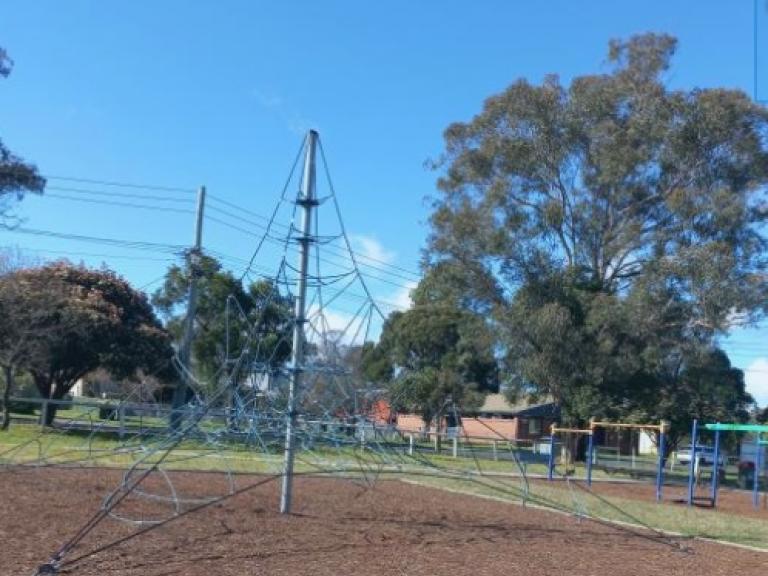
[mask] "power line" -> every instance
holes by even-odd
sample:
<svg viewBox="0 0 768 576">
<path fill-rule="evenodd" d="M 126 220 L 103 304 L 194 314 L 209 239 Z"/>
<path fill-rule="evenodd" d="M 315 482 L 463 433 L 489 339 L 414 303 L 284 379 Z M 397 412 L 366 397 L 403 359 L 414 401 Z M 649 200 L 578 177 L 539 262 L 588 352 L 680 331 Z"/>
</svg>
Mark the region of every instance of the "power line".
<svg viewBox="0 0 768 576">
<path fill-rule="evenodd" d="M 255 233 L 247 229 L 214 216 L 206 215 L 205 219 L 255 238 L 262 239 L 264 236 Z M 366 272 L 361 271 L 360 274 L 364 274 L 367 278 L 385 283 L 400 288 L 409 289 L 413 287 L 402 283 L 401 283 Z M 408 282 L 415 282 L 415 279 L 408 278 L 391 272 L 373 265 L 362 263 L 356 263 L 359 265 Z M 323 263 L 340 267 L 349 266 L 354 267 L 355 262 L 351 257 L 347 256 L 349 260 L 343 262 L 326 258 L 320 258 Z M 274 245 L 283 246 L 285 240 L 272 236 L 267 236 L 267 241 Z"/>
<path fill-rule="evenodd" d="M 59 254 L 65 256 L 83 256 L 103 258 L 113 258 L 129 260 L 163 262 L 173 262 L 176 258 L 155 258 L 143 256 L 137 256 L 114 254 L 59 250 L 51 249 L 46 249 L 30 248 L 25 251 L 47 254 Z"/>
<path fill-rule="evenodd" d="M 131 249 L 153 251 L 179 255 L 185 252 L 189 246 L 181 245 L 167 244 L 139 241 L 134 241 L 67 233 L 62 233 L 46 230 L 36 229 L 21 227 L 17 227 L 9 232 L 31 235 L 84 242 L 103 244 L 122 247 Z"/>
<path fill-rule="evenodd" d="M 371 256 L 329 245 L 327 251 L 344 260 L 321 258 L 322 262 L 333 266 L 342 267 L 359 265 L 384 275 L 384 277 L 367 272 L 357 271 L 361 276 L 402 289 L 408 289 L 413 286 L 391 280 L 392 277 L 412 283 L 419 277 L 418 273 Z M 137 242 L 70 234 L 63 234 L 49 231 L 18 228 L 18 233 L 47 236 L 71 240 L 100 243 L 133 249 L 169 251 L 173 250 L 175 255 L 186 250 L 186 246 L 163 245 L 145 242 Z M 45 195 L 56 199 L 145 210 L 189 214 L 193 214 L 195 210 L 142 203 L 123 202 L 99 198 L 85 198 L 63 194 L 53 194 L 49 193 Z M 75 194 L 122 198 L 163 202 L 190 202 L 191 200 L 162 196 L 55 186 L 48 186 L 49 189 Z M 192 193 L 196 191 L 189 189 L 82 178 L 47 175 L 49 179 L 125 188 Z M 226 220 L 208 215 L 207 219 L 250 236 L 283 246 L 286 240 L 269 235 L 262 236 Z M 229 206 L 260 219 L 271 222 L 271 225 L 290 231 L 292 227 L 273 222 L 262 215 L 219 197 L 213 197 L 214 202 Z M 263 229 L 267 228 L 262 224 L 238 215 L 218 207 L 214 206 L 209 208 L 226 218 L 233 219 Z M 232 263 L 247 263 L 248 261 L 219 252 L 217 256 Z M 120 258 L 121 256 L 105 254 L 80 253 L 85 256 L 108 257 Z M 389 307 L 403 307 L 392 302 L 380 301 Z M 357 261 L 359 259 L 375 262 L 381 266 Z M 412 276 L 405 276 L 392 270 L 403 272 Z"/>
<path fill-rule="evenodd" d="M 49 180 L 57 180 L 83 183 L 106 186 L 160 191 L 186 193 L 189 194 L 196 194 L 196 189 L 187 188 L 130 183 L 116 181 L 92 179 L 88 178 L 62 176 L 45 174 L 43 177 Z"/>
<path fill-rule="evenodd" d="M 360 259 L 375 263 L 385 267 L 394 269 L 414 277 L 413 279 L 417 279 L 421 277 L 420 273 L 369 255 L 363 254 L 358 251 L 354 251 L 355 256 Z M 260 220 L 269 221 L 270 219 L 263 215 L 247 209 L 239 205 L 223 199 L 215 195 L 209 194 L 210 198 L 217 202 L 239 210 Z M 263 228 L 263 225 L 248 219 L 237 216 L 234 216 L 239 220 Z M 274 227 L 286 230 L 290 230 L 290 226 L 278 223 L 274 223 Z M 212 208 L 218 212 L 232 216 L 234 215 L 219 208 Z M 346 250 L 334 247 L 336 253 L 346 255 Z M 362 261 L 361 265 L 371 266 Z"/>
<path fill-rule="evenodd" d="M 51 190 L 63 192 L 101 196 L 135 199 L 190 204 L 194 203 L 194 198 L 183 198 L 143 194 L 98 190 L 94 190 L 79 188 L 52 186 L 46 186 L 46 190 Z"/>
<path fill-rule="evenodd" d="M 187 246 L 118 239 L 56 232 L 52 231 L 26 228 L 16 228 L 10 232 L 73 241 L 106 245 L 130 249 L 165 253 L 177 257 L 184 253 L 188 248 Z M 148 260 L 164 262 L 173 262 L 174 258 L 148 258 L 135 256 L 85 252 L 41 249 L 29 249 L 31 251 L 89 256 L 93 257 L 118 258 L 137 260 Z M 247 264 L 247 260 L 213 249 L 204 251 L 219 260 L 238 265 Z M 259 276 L 263 278 L 273 278 L 274 276 L 268 269 L 262 266 L 253 266 L 263 272 Z M 377 302 L 391 308 L 398 308 L 402 309 L 405 307 L 390 301 L 376 299 Z M 348 292 L 350 296 L 357 298 L 366 298 L 362 295 Z"/>
<path fill-rule="evenodd" d="M 135 204 L 126 202 L 122 202 L 89 198 L 83 198 L 58 194 L 51 194 L 49 193 L 44 195 L 49 198 L 68 200 L 86 203 L 124 207 L 147 210 L 188 214 L 195 214 L 194 210 L 161 206 L 153 206 L 145 204 Z"/>
<path fill-rule="evenodd" d="M 138 291 L 144 291 L 150 286 L 164 280 L 166 275 L 164 274 L 139 287 L 138 286 Z"/>
<path fill-rule="evenodd" d="M 420 273 L 369 255 L 355 251 L 351 259 L 359 259 L 359 265 L 409 281 L 417 280 L 421 277 Z M 79 194 L 155 201 L 160 202 L 178 202 L 183 203 L 192 202 L 192 199 L 173 198 L 154 195 L 132 194 L 109 191 L 57 186 L 48 186 L 47 189 L 72 194 Z M 105 200 L 83 198 L 61 194 L 48 193 L 44 196 L 56 199 L 156 211 L 192 214 L 195 210 L 153 205 Z M 49 179 L 67 181 L 106 186 L 172 192 L 195 193 L 195 190 L 181 188 L 110 181 L 82 178 L 45 175 Z M 270 218 L 210 193 L 208 197 L 215 202 L 234 208 L 268 223 Z M 248 224 L 264 229 L 265 225 L 214 206 L 209 206 L 210 210 Z M 342 247 L 328 246 L 328 252 L 340 257 L 349 258 L 351 257 Z M 290 226 L 274 222 L 273 225 L 284 230 L 291 230 Z M 259 237 L 249 231 L 231 225 L 234 229 Z"/>
</svg>

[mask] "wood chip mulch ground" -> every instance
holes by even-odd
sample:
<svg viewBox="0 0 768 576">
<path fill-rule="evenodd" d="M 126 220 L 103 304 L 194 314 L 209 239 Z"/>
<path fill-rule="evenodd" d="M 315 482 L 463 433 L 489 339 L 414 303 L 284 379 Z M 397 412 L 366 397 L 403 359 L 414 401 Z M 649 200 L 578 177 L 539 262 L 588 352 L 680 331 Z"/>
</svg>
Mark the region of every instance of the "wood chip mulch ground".
<svg viewBox="0 0 768 576">
<path fill-rule="evenodd" d="M 192 514 L 68 567 L 61 573 L 88 576 L 105 575 L 136 576 L 227 576 L 232 575 L 307 576 L 374 575 L 483 576 L 487 575 L 650 576 L 764 575 L 768 567 L 768 554 L 711 543 L 663 538 L 548 512 L 416 486 L 392 480 L 381 480 L 370 486 L 345 480 L 306 478 L 296 479 L 294 515 L 278 515 L 279 482 L 271 481 L 254 490 Z M 120 481 L 120 473 L 103 469 L 71 470 L 44 468 L 0 470 L 0 576 L 30 575 L 97 510 L 103 498 Z M 145 490 L 157 498 L 125 501 L 125 515 L 162 518 L 167 515 L 169 487 L 163 478 L 152 478 Z M 220 474 L 173 474 L 172 485 L 185 498 L 215 496 L 227 490 Z M 72 558 L 134 531 L 137 527 L 106 518 L 66 558 Z M 255 482 L 256 476 L 237 476 L 237 488 Z"/>
</svg>

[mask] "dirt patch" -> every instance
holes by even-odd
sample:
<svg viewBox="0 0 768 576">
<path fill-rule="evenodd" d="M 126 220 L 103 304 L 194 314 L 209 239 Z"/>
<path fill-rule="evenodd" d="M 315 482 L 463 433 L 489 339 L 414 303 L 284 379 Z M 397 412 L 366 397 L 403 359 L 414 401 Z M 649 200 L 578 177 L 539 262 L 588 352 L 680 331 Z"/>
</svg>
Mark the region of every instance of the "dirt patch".
<svg viewBox="0 0 768 576">
<path fill-rule="evenodd" d="M 63 573 L 93 576 L 107 574 L 139 576 L 187 575 L 191 576 L 266 575 L 274 576 L 405 575 L 595 575 L 747 575 L 764 573 L 768 555 L 704 542 L 674 542 L 552 513 L 390 481 L 379 481 L 371 487 L 345 480 L 306 478 L 296 479 L 294 514 L 287 517 L 277 514 L 279 486 L 274 480 L 246 493 L 186 517 L 82 561 Z M 0 575 L 29 574 L 87 521 L 121 476 L 113 471 L 43 469 L 0 472 Z M 72 558 L 133 532 L 136 528 L 107 518 L 66 558 Z M 223 489 L 218 474 L 174 474 L 172 484 L 181 494 L 214 495 Z M 147 489 L 157 497 L 148 503 L 133 502 L 127 514 L 163 514 L 162 480 Z M 238 489 L 258 481 L 256 476 L 237 476 Z"/>
</svg>

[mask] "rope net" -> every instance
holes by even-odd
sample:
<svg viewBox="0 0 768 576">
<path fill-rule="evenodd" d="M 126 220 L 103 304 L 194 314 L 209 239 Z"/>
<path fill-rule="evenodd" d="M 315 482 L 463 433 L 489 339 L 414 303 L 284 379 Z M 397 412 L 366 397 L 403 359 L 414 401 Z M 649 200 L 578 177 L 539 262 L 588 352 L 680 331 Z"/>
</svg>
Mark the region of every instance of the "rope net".
<svg viewBox="0 0 768 576">
<path fill-rule="evenodd" d="M 299 247 L 297 217 L 298 196 L 290 203 L 287 191 L 297 183 L 295 171 L 302 147 L 277 205 L 241 278 L 268 280 L 269 290 L 251 296 L 256 314 L 246 314 L 244 304 L 231 295 L 222 310 L 227 330 L 221 345 L 220 362 L 213 374 L 202 375 L 195 365 L 185 366 L 177 357 L 172 361 L 190 391 L 178 426 L 169 426 L 170 409 L 147 400 L 140 384 L 112 404 L 108 418 L 98 404 L 71 407 L 54 422 L 55 426 L 0 452 L 0 462 L 5 472 L 28 473 L 50 466 L 102 466 L 122 469 L 120 480 L 104 496 L 102 503 L 85 524 L 73 527 L 73 533 L 35 573 L 42 574 L 72 568 L 89 556 L 106 553 L 125 541 L 159 529 L 181 517 L 196 513 L 203 522 L 206 508 L 281 477 L 286 433 L 288 388 L 292 374 L 289 358 L 293 317 L 280 314 L 294 305 L 299 271 L 292 265 Z M 370 487 L 381 478 L 399 478 L 439 487 L 450 487 L 590 518 L 590 493 L 581 486 L 543 482 L 547 456 L 536 452 L 535 446 L 514 443 L 488 425 L 489 433 L 483 438 L 470 438 L 462 430 L 460 408 L 448 403 L 443 410 L 455 426 L 437 434 L 428 430 L 407 432 L 396 428 L 386 407 L 394 402 L 380 386 L 365 380 L 360 369 L 360 350 L 381 328 L 384 315 L 373 297 L 345 229 L 321 145 L 326 187 L 318 195 L 307 283 L 307 319 L 303 327 L 305 348 L 302 385 L 296 392 L 294 439 L 296 476 L 313 475 L 330 476 Z M 105 543 L 89 538 L 103 522 L 119 522 L 126 526 L 125 536 Z M 190 469 L 217 478 L 202 490 L 187 479 Z M 255 261 L 277 261 L 275 274 L 267 276 L 255 274 Z M 323 208 L 330 200 L 334 208 L 327 223 Z M 288 225 L 276 225 L 282 214 L 289 214 Z"/>
</svg>

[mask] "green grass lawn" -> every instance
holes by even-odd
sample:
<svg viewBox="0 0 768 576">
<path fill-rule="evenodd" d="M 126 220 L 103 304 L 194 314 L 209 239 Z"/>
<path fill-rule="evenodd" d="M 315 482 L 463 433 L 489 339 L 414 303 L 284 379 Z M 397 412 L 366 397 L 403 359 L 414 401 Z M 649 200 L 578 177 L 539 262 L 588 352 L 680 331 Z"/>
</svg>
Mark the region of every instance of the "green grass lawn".
<svg viewBox="0 0 768 576">
<path fill-rule="evenodd" d="M 597 518 L 631 524 L 693 537 L 707 538 L 751 546 L 768 550 L 768 515 L 765 520 L 734 515 L 717 511 L 700 509 L 670 504 L 663 504 L 613 497 L 605 497 L 574 487 L 568 488 L 563 482 L 553 483 L 533 483 L 527 496 L 523 494 L 524 490 L 514 482 L 486 478 L 470 479 L 459 479 L 428 477 L 408 480 L 427 486 L 519 503 L 525 499 L 528 503 L 571 513 L 580 513 Z"/>
<path fill-rule="evenodd" d="M 363 448 L 341 436 L 339 447 L 315 444 L 310 451 L 300 437 L 297 443 L 296 471 L 301 472 L 345 473 L 365 477 L 395 478 L 437 488 L 457 491 L 519 503 L 523 502 L 569 513 L 640 525 L 690 536 L 704 537 L 768 549 L 768 520 L 741 517 L 721 512 L 614 497 L 599 496 L 568 482 L 526 481 L 530 477 L 546 475 L 546 465 L 540 462 L 523 464 L 525 476 L 521 475 L 519 465 L 509 460 L 477 459 L 470 457 L 453 458 L 449 450 L 438 454 L 426 449 L 408 457 L 405 448 L 400 452 L 378 450 L 375 442 Z M 122 441 L 112 432 L 88 432 L 42 429 L 36 424 L 13 424 L 8 432 L 0 432 L 0 464 L 94 466 L 126 468 L 139 462 L 142 467 L 151 466 L 162 457 L 164 470 L 176 470 L 279 474 L 282 463 L 281 444 L 277 441 L 267 448 L 219 438 L 187 438 L 175 445 L 164 435 L 126 436 Z M 594 479 L 623 477 L 595 468 Z M 577 477 L 583 477 L 584 469 L 579 465 L 574 472 Z M 166 456 L 165 451 L 172 446 L 173 450 Z"/>
</svg>

